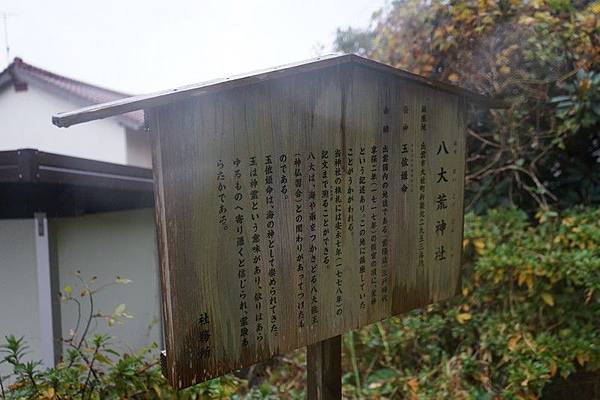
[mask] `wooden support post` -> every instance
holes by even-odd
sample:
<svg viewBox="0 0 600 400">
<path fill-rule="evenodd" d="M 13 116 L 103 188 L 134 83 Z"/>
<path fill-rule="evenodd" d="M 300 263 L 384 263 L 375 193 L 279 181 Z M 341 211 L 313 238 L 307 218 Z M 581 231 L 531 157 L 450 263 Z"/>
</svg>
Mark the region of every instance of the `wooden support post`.
<svg viewBox="0 0 600 400">
<path fill-rule="evenodd" d="M 307 347 L 307 400 L 341 400 L 341 336 L 336 336 L 326 340 L 320 341 Z"/>
</svg>

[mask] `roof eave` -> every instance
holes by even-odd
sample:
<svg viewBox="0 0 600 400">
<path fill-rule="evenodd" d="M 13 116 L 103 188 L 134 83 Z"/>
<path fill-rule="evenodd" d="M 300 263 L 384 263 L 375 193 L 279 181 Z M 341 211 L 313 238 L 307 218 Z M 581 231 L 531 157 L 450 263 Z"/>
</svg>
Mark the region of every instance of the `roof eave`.
<svg viewBox="0 0 600 400">
<path fill-rule="evenodd" d="M 69 102 L 83 106 L 87 106 L 90 104 L 90 100 L 74 93 L 67 92 L 44 81 L 31 74 L 27 73 L 27 71 L 16 71 L 15 74 L 20 81 L 26 82 L 31 85 L 48 92 L 56 96 L 63 98 Z M 126 116 L 118 114 L 120 115 L 116 115 L 116 119 L 119 124 L 127 128 L 134 130 L 141 130 L 144 124 Z M 1 86 L 1 79 L 0 81 L 0 88 Z"/>
<path fill-rule="evenodd" d="M 459 95 L 474 103 L 490 108 L 506 108 L 507 104 L 502 101 L 494 99 L 448 84 L 431 80 L 391 66 L 352 54 L 332 55 L 259 71 L 163 91 L 121 99 L 101 104 L 84 107 L 74 111 L 59 113 L 52 117 L 53 124 L 60 127 L 68 127 L 73 125 L 98 119 L 102 119 L 142 109 L 152 108 L 193 96 L 201 95 L 216 91 L 286 76 L 297 73 L 353 62 L 400 76 L 406 79 L 431 87 Z"/>
<path fill-rule="evenodd" d="M 12 77 L 9 72 L 7 67 L 4 71 L 0 72 L 0 91 L 11 84 L 13 81 Z"/>
<path fill-rule="evenodd" d="M 0 204 L 0 218 L 31 218 L 34 212 L 43 211 L 54 217 L 71 216 L 92 213 L 148 208 L 153 206 L 153 177 L 151 169 L 74 157 L 52 153 L 41 152 L 35 149 L 20 149 L 8 151 L 0 151 Z"/>
</svg>

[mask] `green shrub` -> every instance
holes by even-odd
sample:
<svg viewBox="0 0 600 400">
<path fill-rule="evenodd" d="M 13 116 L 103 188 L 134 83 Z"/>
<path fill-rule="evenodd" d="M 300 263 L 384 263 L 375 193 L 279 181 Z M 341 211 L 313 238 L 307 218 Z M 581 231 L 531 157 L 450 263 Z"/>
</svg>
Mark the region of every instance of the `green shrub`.
<svg viewBox="0 0 600 400">
<path fill-rule="evenodd" d="M 345 336 L 343 389 L 345 397 L 358 398 L 469 399 L 537 399 L 551 383 L 581 371 L 600 372 L 600 209 L 574 208 L 561 213 L 539 212 L 534 221 L 523 211 L 511 208 L 489 211 L 484 217 L 468 213 L 466 220 L 462 292 L 450 301 L 366 327 Z M 13 371 L 3 387 L 4 399 L 154 399 L 239 398 L 297 399 L 303 397 L 305 385 L 305 360 L 303 351 L 298 351 L 257 368 L 251 379 L 240 379 L 230 375 L 176 393 L 166 383 L 157 364 L 155 345 L 134 354 L 122 354 L 114 349 L 108 336 L 87 337 L 76 334 L 66 342 L 71 343 L 63 361 L 55 368 L 43 371 L 37 362 L 23 362 L 26 349 L 22 340 L 10 337 L 1 349 L 0 362 L 9 364 Z M 111 317 L 94 314 L 101 318 L 118 318 L 124 308 L 117 306 Z M 84 297 L 97 293 L 90 286 Z"/>
<path fill-rule="evenodd" d="M 408 398 L 415 395 L 420 399 L 470 398 L 483 399 L 501 398 L 514 399 L 536 399 L 553 379 L 569 376 L 578 370 L 599 371 L 600 365 L 600 209 L 575 208 L 560 215 L 551 212 L 539 213 L 535 222 L 530 221 L 525 213 L 516 209 L 492 210 L 485 216 L 467 215 L 464 248 L 466 258 L 462 294 L 447 302 L 364 328 L 355 334 L 357 371 L 348 375 L 348 392 L 366 397 L 395 395 Z M 348 336 L 346 345 L 353 344 Z M 354 385 L 358 377 L 360 386 Z"/>
<path fill-rule="evenodd" d="M 84 346 L 79 350 L 69 349 L 63 361 L 54 368 L 43 370 L 37 361 L 24 361 L 28 347 L 22 338 L 11 336 L 5 338 L 6 342 L 0 349 L 4 356 L 3 361 L 12 367 L 12 372 L 3 378 L 3 382 L 13 382 L 2 386 L 0 397 L 7 400 L 34 399 L 42 400 L 79 399 L 170 399 L 225 398 L 236 388 L 234 377 L 225 377 L 211 381 L 177 393 L 170 388 L 157 365 L 155 344 L 133 354 L 123 354 L 112 348 L 110 336 L 104 335 L 94 335 L 90 340 L 91 347 Z"/>
<path fill-rule="evenodd" d="M 75 275 L 79 283 L 79 287 L 65 287 L 61 294 L 62 302 L 75 302 L 78 316 L 75 326 L 63 341 L 65 352 L 60 363 L 55 368 L 43 369 L 40 361 L 26 361 L 29 347 L 23 338 L 9 336 L 5 338 L 5 343 L 0 345 L 0 366 L 5 365 L 9 367 L 10 373 L 6 376 L 0 376 L 0 399 L 10 400 L 33 399 L 44 400 L 91 399 L 171 399 L 224 398 L 233 393 L 237 386 L 235 378 L 228 376 L 201 384 L 177 393 L 167 383 L 161 372 L 158 361 L 157 345 L 153 344 L 134 353 L 123 353 L 113 346 L 111 336 L 104 334 L 94 334 L 89 327 L 104 321 L 110 327 L 133 317 L 126 313 L 125 304 L 118 304 L 110 314 L 105 314 L 95 308 L 95 299 L 102 290 L 113 285 L 127 285 L 131 280 L 120 277 L 109 283 L 99 283 L 95 276 L 85 281 L 78 271 Z M 87 307 L 83 307 L 83 302 L 87 302 Z"/>
</svg>

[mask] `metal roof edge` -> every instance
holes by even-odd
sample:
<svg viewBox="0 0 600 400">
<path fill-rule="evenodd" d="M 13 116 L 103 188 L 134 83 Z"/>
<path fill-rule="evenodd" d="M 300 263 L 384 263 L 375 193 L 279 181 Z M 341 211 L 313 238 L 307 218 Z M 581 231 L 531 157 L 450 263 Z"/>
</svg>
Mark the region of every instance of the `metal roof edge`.
<svg viewBox="0 0 600 400">
<path fill-rule="evenodd" d="M 22 148 L 20 149 L 0 151 L 0 183 L 14 182 L 39 183 L 72 184 L 83 186 L 97 186 L 111 188 L 118 188 L 122 190 L 132 190 L 153 191 L 153 177 L 152 170 L 148 168 L 66 155 L 41 151 L 34 148 Z"/>
<path fill-rule="evenodd" d="M 45 152 L 30 148 L 21 149 L 0 151 L 0 219 L 9 218 L 31 218 L 35 212 L 44 211 L 51 217 L 78 216 L 93 213 L 130 210 L 153 207 L 153 175 L 151 169 Z"/>
</svg>

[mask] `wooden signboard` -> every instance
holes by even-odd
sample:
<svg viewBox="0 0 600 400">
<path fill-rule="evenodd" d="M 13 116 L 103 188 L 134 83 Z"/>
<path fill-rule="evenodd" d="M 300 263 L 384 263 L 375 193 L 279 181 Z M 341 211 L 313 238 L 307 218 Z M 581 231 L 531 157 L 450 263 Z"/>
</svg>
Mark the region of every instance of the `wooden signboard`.
<svg viewBox="0 0 600 400">
<path fill-rule="evenodd" d="M 175 387 L 185 387 L 299 347 L 325 340 L 347 331 L 451 296 L 457 291 L 462 242 L 466 99 L 477 96 L 354 56 L 340 56 L 139 98 L 57 118 L 63 125 L 145 107 L 147 123 L 154 139 L 154 159 L 157 224 L 162 277 L 166 350 L 166 375 Z"/>
</svg>

